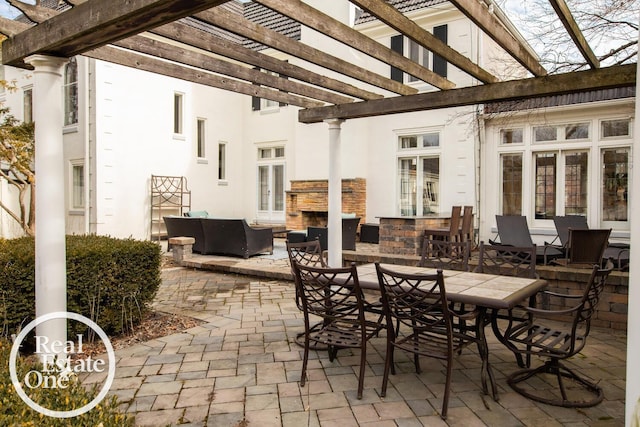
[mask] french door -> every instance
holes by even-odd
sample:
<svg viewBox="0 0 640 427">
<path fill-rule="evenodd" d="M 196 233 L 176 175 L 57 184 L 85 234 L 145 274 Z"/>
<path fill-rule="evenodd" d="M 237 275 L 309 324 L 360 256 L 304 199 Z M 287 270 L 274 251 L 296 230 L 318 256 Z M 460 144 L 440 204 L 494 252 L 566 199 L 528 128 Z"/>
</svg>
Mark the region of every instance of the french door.
<svg viewBox="0 0 640 427">
<path fill-rule="evenodd" d="M 257 215 L 259 220 L 271 222 L 285 222 L 285 164 L 279 153 L 279 149 L 260 149 L 260 154 L 257 175 L 258 180 L 257 185 L 258 196 L 257 199 Z"/>
</svg>

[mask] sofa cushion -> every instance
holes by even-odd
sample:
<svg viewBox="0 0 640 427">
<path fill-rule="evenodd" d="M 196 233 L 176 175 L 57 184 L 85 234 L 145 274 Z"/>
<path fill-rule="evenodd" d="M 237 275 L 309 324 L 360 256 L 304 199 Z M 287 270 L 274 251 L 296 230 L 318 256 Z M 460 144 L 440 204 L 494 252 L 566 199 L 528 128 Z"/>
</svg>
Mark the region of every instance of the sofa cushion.
<svg viewBox="0 0 640 427">
<path fill-rule="evenodd" d="M 184 216 L 189 217 L 206 218 L 209 217 L 208 212 L 205 210 L 202 210 L 198 211 L 189 211 L 185 213 L 184 212 Z"/>
</svg>

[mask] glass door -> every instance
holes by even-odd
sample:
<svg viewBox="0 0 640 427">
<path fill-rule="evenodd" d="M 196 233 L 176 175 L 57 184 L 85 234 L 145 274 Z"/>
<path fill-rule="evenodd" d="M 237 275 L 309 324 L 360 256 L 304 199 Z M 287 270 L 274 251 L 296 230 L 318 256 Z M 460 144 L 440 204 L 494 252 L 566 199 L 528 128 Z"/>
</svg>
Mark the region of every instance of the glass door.
<svg viewBox="0 0 640 427">
<path fill-rule="evenodd" d="M 257 175 L 258 180 L 257 185 L 257 215 L 259 220 L 271 222 L 284 222 L 285 218 L 285 164 L 282 159 L 284 152 L 284 148 L 261 148 L 259 151 L 259 161 Z"/>
</svg>

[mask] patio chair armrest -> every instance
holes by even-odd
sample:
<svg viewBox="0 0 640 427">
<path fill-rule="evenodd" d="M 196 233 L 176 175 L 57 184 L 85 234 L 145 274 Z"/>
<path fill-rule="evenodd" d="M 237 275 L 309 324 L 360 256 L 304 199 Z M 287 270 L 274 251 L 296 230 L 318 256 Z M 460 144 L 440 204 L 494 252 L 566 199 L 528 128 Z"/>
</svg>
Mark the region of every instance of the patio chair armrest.
<svg viewBox="0 0 640 427">
<path fill-rule="evenodd" d="M 582 295 L 570 294 L 564 294 L 546 290 L 544 290 L 539 293 L 546 295 L 562 298 L 569 299 L 578 299 L 582 298 Z"/>
<path fill-rule="evenodd" d="M 549 318 L 553 318 L 560 315 L 566 315 L 571 314 L 580 308 L 580 306 L 576 306 L 567 309 L 555 310 L 549 310 L 541 309 L 533 307 L 524 307 L 524 309 L 527 313 L 537 316 L 535 317 Z"/>
</svg>

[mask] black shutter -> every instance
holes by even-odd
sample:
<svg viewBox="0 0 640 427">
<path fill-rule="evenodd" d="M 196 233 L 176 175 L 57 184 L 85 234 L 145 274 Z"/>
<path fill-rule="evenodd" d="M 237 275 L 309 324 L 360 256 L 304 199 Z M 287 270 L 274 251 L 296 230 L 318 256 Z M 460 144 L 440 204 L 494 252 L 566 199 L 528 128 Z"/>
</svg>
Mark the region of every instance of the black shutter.
<svg viewBox="0 0 640 427">
<path fill-rule="evenodd" d="M 252 110 L 254 111 L 258 111 L 262 108 L 260 108 L 261 104 L 261 98 L 254 96 L 252 96 Z"/>
<path fill-rule="evenodd" d="M 252 96 L 252 111 L 260 111 L 261 103 L 261 98 L 254 96 Z M 260 70 L 260 68 L 256 67 L 254 67 L 254 70 Z"/>
<path fill-rule="evenodd" d="M 402 55 L 403 55 L 403 48 L 404 44 L 402 35 L 396 35 L 391 37 L 391 43 L 390 48 L 394 51 Z M 391 71 L 390 78 L 395 81 L 402 83 L 404 79 L 403 78 L 403 72 L 399 69 L 391 65 Z"/>
<path fill-rule="evenodd" d="M 433 71 L 443 77 L 447 78 L 447 61 L 442 57 L 434 53 L 433 58 Z M 448 31 L 446 23 L 445 25 L 434 27 L 433 31 L 433 35 L 438 39 L 446 44 L 447 44 L 447 35 Z"/>
<path fill-rule="evenodd" d="M 279 106 L 282 107 L 287 106 L 288 104 L 284 102 L 279 102 Z M 284 79 L 288 79 L 288 77 L 284 75 L 280 75 L 280 77 Z M 286 91 L 281 90 L 281 92 L 286 93 Z"/>
</svg>

